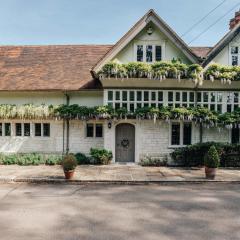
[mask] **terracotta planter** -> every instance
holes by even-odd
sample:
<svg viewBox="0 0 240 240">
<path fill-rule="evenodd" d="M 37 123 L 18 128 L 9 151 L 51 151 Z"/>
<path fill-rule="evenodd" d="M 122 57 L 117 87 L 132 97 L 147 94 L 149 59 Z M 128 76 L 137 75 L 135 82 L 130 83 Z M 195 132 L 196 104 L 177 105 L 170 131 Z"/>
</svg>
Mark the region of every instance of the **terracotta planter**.
<svg viewBox="0 0 240 240">
<path fill-rule="evenodd" d="M 64 171 L 65 177 L 65 179 L 70 180 L 73 178 L 74 174 L 75 171 L 73 170 L 69 171 Z"/>
<path fill-rule="evenodd" d="M 205 167 L 205 172 L 207 180 L 208 179 L 213 179 L 211 180 L 215 179 L 216 173 L 217 168 L 211 168 Z"/>
</svg>

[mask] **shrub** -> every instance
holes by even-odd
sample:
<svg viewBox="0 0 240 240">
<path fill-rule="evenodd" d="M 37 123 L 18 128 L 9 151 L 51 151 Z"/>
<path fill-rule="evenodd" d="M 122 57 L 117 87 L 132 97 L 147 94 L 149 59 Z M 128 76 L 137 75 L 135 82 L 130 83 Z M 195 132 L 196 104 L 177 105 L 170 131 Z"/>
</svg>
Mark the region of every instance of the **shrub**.
<svg viewBox="0 0 240 240">
<path fill-rule="evenodd" d="M 216 149 L 220 156 L 223 154 L 224 150 L 224 146 L 228 146 L 228 144 L 213 142 L 208 142 L 204 143 L 200 143 L 181 148 L 177 148 L 171 155 L 176 165 L 180 166 L 193 167 L 204 166 L 204 157 L 212 145 L 215 146 Z"/>
<path fill-rule="evenodd" d="M 153 166 L 157 167 L 162 166 L 167 166 L 167 158 L 164 158 L 164 159 L 152 157 L 147 156 L 143 159 L 141 159 L 139 164 L 142 166 Z"/>
<path fill-rule="evenodd" d="M 209 168 L 217 168 L 219 165 L 219 161 L 220 161 L 218 152 L 217 151 L 214 145 L 212 145 L 207 153 L 204 158 L 204 165 Z"/>
<path fill-rule="evenodd" d="M 185 147 L 176 149 L 171 155 L 176 165 L 181 166 L 191 167 L 200 166 L 204 166 L 204 157 L 212 145 L 215 146 L 220 158 L 220 167 L 240 167 L 240 144 L 232 144 L 212 142 L 207 142 L 205 143 L 200 143 Z"/>
<path fill-rule="evenodd" d="M 60 165 L 62 162 L 62 156 L 60 155 L 48 155 L 45 161 L 45 164 L 48 165 Z"/>
<path fill-rule="evenodd" d="M 50 154 L 48 155 L 33 153 L 28 153 L 24 154 L 22 153 L 18 153 L 16 154 L 10 154 L 6 155 L 2 154 L 0 156 L 0 164 L 9 165 L 15 164 L 23 166 L 36 165 L 44 164 L 48 165 L 52 165 L 61 164 L 62 156 L 60 155 L 54 155 Z"/>
<path fill-rule="evenodd" d="M 81 153 L 76 153 L 78 154 L 75 154 L 76 159 L 79 165 L 88 164 L 90 164 L 90 161 L 89 156 L 88 158 L 85 154 Z"/>
<path fill-rule="evenodd" d="M 65 172 L 66 171 L 71 171 L 75 169 L 77 165 L 77 161 L 74 155 L 72 154 L 69 154 L 65 155 L 62 162 L 62 166 Z"/>
<path fill-rule="evenodd" d="M 113 155 L 112 157 L 112 152 L 105 149 L 103 149 L 91 148 L 90 150 L 90 154 L 93 158 L 96 163 L 97 164 L 101 164 L 106 165 L 110 163 L 112 159 Z"/>
</svg>

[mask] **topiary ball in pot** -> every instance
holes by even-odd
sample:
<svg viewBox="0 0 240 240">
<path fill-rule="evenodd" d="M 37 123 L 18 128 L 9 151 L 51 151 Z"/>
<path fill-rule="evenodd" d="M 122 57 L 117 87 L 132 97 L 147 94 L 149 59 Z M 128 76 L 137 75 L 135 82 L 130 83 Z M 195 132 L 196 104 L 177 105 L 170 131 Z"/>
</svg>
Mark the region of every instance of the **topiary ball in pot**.
<svg viewBox="0 0 240 240">
<path fill-rule="evenodd" d="M 62 162 L 62 166 L 64 171 L 65 177 L 67 179 L 72 179 L 74 174 L 75 169 L 77 166 L 77 161 L 74 155 L 72 154 L 69 154 L 65 155 Z"/>
<path fill-rule="evenodd" d="M 208 179 L 214 179 L 216 175 L 216 169 L 218 168 L 220 160 L 219 157 L 219 155 L 215 147 L 216 146 L 211 146 L 208 151 L 204 158 L 205 172 L 207 180 Z"/>
</svg>

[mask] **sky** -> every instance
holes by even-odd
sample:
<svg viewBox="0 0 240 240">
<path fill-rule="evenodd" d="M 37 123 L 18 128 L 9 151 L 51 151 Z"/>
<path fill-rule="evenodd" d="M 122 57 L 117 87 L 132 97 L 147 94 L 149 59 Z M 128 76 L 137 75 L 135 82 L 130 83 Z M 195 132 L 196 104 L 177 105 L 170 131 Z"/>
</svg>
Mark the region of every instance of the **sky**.
<svg viewBox="0 0 240 240">
<path fill-rule="evenodd" d="M 116 42 L 150 9 L 154 9 L 163 20 L 167 22 L 180 36 L 205 15 L 224 0 L 0 0 L 0 45 L 37 45 L 60 44 L 112 44 Z M 220 18 L 222 19 L 201 36 L 191 43 L 191 46 L 213 46 L 227 33 L 228 29 L 229 19 L 233 17 L 235 11 L 239 10 L 240 6 L 240 0 L 226 0 L 223 4 L 188 34 L 182 38 L 187 44 L 200 33 Z M 225 17 L 221 17 L 230 11 Z M 230 10 L 235 6 L 234 10 Z"/>
</svg>

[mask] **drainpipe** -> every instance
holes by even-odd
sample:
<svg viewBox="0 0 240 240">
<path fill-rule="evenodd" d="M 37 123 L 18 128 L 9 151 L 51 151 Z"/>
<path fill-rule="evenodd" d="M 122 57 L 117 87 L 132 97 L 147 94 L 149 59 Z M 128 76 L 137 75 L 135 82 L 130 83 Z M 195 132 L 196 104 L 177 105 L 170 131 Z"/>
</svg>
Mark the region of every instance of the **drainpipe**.
<svg viewBox="0 0 240 240">
<path fill-rule="evenodd" d="M 199 142 L 202 143 L 203 141 L 203 126 L 202 121 L 199 126 Z M 198 103 L 197 99 L 198 89 L 198 84 L 195 88 L 195 96 L 196 94 L 195 102 L 195 106 L 196 108 Z"/>
<path fill-rule="evenodd" d="M 65 130 L 65 124 L 66 126 L 66 154 L 70 153 L 69 152 L 69 134 L 70 122 L 68 118 L 64 120 L 64 132 Z M 70 96 L 67 94 L 65 94 L 66 98 L 66 105 L 69 105 L 70 101 Z"/>
</svg>

